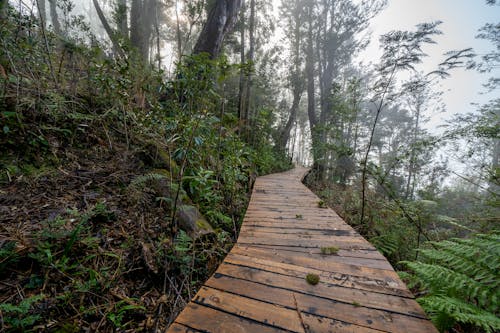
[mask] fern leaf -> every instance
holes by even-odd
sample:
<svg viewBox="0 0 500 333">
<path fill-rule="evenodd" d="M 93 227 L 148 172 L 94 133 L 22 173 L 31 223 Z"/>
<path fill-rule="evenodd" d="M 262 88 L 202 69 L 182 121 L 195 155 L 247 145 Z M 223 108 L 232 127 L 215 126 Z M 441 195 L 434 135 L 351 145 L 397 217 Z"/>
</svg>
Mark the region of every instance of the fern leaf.
<svg viewBox="0 0 500 333">
<path fill-rule="evenodd" d="M 422 283 L 431 293 L 438 294 L 459 294 L 470 301 L 476 300 L 479 304 L 481 306 L 489 308 L 494 312 L 498 306 L 497 303 L 497 296 L 490 300 L 490 288 L 478 282 L 466 275 L 438 265 L 427 264 L 419 262 L 401 262 L 404 264 L 416 273 Z"/>
<path fill-rule="evenodd" d="M 435 322 L 439 317 L 439 315 L 444 313 L 452 318 L 457 322 L 470 324 L 483 328 L 487 333 L 491 333 L 500 329 L 500 319 L 493 313 L 480 309 L 474 305 L 452 297 L 438 295 L 434 296 L 428 296 L 420 298 L 417 300 L 421 305 L 430 315 L 432 319 L 438 327 L 443 328 L 440 322 Z"/>
</svg>

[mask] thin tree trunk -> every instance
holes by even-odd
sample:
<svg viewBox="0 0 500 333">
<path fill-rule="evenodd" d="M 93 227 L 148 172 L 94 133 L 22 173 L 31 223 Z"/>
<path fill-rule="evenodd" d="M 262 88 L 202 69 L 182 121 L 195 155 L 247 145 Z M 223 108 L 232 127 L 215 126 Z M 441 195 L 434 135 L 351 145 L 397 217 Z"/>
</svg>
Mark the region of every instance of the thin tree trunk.
<svg viewBox="0 0 500 333">
<path fill-rule="evenodd" d="M 416 170 L 416 162 L 415 145 L 417 141 L 419 128 L 420 114 L 420 107 L 418 104 L 416 107 L 416 117 L 415 124 L 413 130 L 411 149 L 409 158 L 408 173 L 406 188 L 405 195 L 405 199 L 412 199 L 414 195 L 415 182 Z"/>
<path fill-rule="evenodd" d="M 0 0 L 0 20 L 2 20 L 6 18 L 7 16 L 8 4 L 8 0 Z"/>
<path fill-rule="evenodd" d="M 240 57 L 240 67 L 241 65 L 240 72 L 239 83 L 238 106 L 238 120 L 239 118 L 238 130 L 241 134 L 241 128 L 240 128 L 245 120 L 243 119 L 243 115 L 245 108 L 245 92 L 244 94 L 245 88 L 245 72 L 244 68 L 245 62 L 245 27 L 246 29 L 245 22 L 245 1 L 243 0 L 242 3 L 242 8 L 240 16 L 240 22 L 241 26 L 240 33 L 241 44 Z"/>
<path fill-rule="evenodd" d="M 116 17 L 116 21 L 119 33 L 123 38 L 128 38 L 128 22 L 127 7 L 126 0 L 118 0 L 117 3 L 117 7 L 116 11 L 117 13 Z"/>
<path fill-rule="evenodd" d="M 278 143 L 280 150 L 285 151 L 287 143 L 290 137 L 290 132 L 296 120 L 300 102 L 305 86 L 302 81 L 300 64 L 301 65 L 300 51 L 301 45 L 301 32 L 300 34 L 301 23 L 300 16 L 297 10 L 294 19 L 295 26 L 293 32 L 295 38 L 293 42 L 294 56 L 292 80 L 293 92 L 293 99 L 288 120 L 284 128 L 281 133 L 280 138 Z"/>
<path fill-rule="evenodd" d="M 157 57 L 158 71 L 160 71 L 161 70 L 162 60 L 161 54 L 160 37 L 159 18 L 159 15 L 158 6 L 155 6 L 155 25 L 156 41 Z"/>
<path fill-rule="evenodd" d="M 250 9 L 249 32 L 249 44 L 248 61 L 254 69 L 254 62 L 255 40 L 255 0 L 250 0 Z M 244 117 L 247 122 L 247 130 L 250 130 L 251 124 L 253 118 L 252 115 L 253 111 L 251 108 L 252 104 L 252 90 L 253 82 L 252 71 L 250 70 L 247 75 L 246 86 L 246 93 L 245 95 L 246 99 Z"/>
<path fill-rule="evenodd" d="M 376 116 L 371 130 L 369 142 L 367 148 L 364 159 L 362 162 L 362 203 L 361 209 L 360 224 L 364 223 L 365 212 L 366 208 L 366 198 L 367 176 L 367 170 L 368 166 L 367 165 L 370 151 L 373 143 L 373 139 L 377 123 L 384 104 L 384 100 L 396 71 L 396 66 L 394 66 L 391 73 L 386 85 L 384 88 L 379 105 L 376 112 Z"/>
<path fill-rule="evenodd" d="M 178 0 L 176 0 L 175 3 L 176 24 L 176 32 L 177 52 L 177 58 L 180 62 L 182 55 L 182 39 L 180 26 L 180 22 L 178 8 Z"/>
<path fill-rule="evenodd" d="M 43 24 L 46 25 L 47 20 L 46 5 L 46 1 L 44 0 L 37 0 L 37 7 L 39 11 L 40 18 Z M 44 27 L 45 29 L 45 26 Z"/>
<path fill-rule="evenodd" d="M 98 0 L 93 0 L 93 3 L 99 18 L 105 30 L 113 45 L 113 48 L 115 52 L 119 54 L 119 56 L 124 57 L 125 57 L 125 55 L 118 42 L 116 34 L 112 29 L 107 20 L 98 2 Z"/>
<path fill-rule="evenodd" d="M 54 31 L 57 35 L 62 35 L 61 25 L 60 24 L 58 16 L 57 9 L 56 0 L 49 0 L 50 10 L 51 20 Z"/>
</svg>

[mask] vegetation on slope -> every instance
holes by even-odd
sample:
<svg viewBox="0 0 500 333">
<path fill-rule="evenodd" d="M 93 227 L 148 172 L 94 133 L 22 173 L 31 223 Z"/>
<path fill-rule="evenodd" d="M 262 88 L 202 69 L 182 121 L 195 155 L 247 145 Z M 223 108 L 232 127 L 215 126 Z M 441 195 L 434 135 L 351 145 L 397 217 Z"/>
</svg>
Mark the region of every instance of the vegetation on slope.
<svg viewBox="0 0 500 333">
<path fill-rule="evenodd" d="M 127 58 L 111 59 L 96 41 L 89 47 L 81 33 L 86 30 L 83 21 L 74 21 L 75 35 L 62 37 L 44 29 L 37 18 L 10 9 L 9 18 L 0 23 L 0 104 L 0 304 L 0 331 L 34 331 L 45 330 L 61 332 L 164 329 L 217 266 L 236 238 L 253 180 L 257 175 L 288 168 L 288 162 L 275 153 L 270 138 L 272 134 L 270 113 L 263 112 L 255 120 L 253 130 L 259 133 L 250 146 L 236 134 L 239 125 L 235 108 L 223 98 L 223 86 L 239 72 L 224 57 L 213 61 L 202 55 L 187 58 L 180 66 L 176 78 L 165 83 L 162 73 L 154 70 L 131 51 Z"/>
</svg>

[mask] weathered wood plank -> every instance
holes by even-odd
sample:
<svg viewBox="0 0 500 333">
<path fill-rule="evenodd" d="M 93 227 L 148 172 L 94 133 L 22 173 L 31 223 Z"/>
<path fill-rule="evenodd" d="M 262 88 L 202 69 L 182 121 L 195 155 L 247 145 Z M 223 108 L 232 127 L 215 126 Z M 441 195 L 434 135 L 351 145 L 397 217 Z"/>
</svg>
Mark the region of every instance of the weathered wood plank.
<svg viewBox="0 0 500 333">
<path fill-rule="evenodd" d="M 220 332 L 224 333 L 293 332 L 359 332 L 363 333 L 386 332 L 437 332 L 404 284 L 384 257 L 368 242 L 358 234 L 332 210 L 318 207 L 319 198 L 300 183 L 306 169 L 295 169 L 283 173 L 259 177 L 254 186 L 252 198 L 245 216 L 237 243 L 215 273 L 205 284 L 169 328 L 168 332 Z M 306 283 L 305 276 L 311 273 L 320 276 L 320 281 L 315 287 Z M 335 255 L 325 255 L 321 253 L 321 247 L 339 247 Z"/>
</svg>

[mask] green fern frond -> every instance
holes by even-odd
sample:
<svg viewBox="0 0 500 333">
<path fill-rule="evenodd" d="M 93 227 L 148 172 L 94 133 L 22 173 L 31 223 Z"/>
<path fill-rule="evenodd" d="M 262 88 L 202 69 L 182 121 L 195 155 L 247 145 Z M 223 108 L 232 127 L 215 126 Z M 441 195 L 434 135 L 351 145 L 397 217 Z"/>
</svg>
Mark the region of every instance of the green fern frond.
<svg viewBox="0 0 500 333">
<path fill-rule="evenodd" d="M 477 301 L 480 306 L 490 309 L 491 311 L 495 311 L 498 306 L 498 295 L 491 294 L 491 289 L 466 275 L 438 265 L 427 264 L 419 262 L 402 262 L 416 274 L 424 287 L 428 289 L 431 294 L 441 294 L 461 295 L 466 299 L 470 301 Z"/>
<path fill-rule="evenodd" d="M 153 181 L 157 181 L 168 178 L 166 176 L 158 173 L 150 173 L 142 175 L 141 175 L 137 177 L 131 182 L 130 186 L 137 188 L 141 188 L 145 186 L 148 183 Z"/>
<path fill-rule="evenodd" d="M 433 242 L 436 249 L 426 249 L 419 252 L 430 261 L 435 262 L 448 267 L 453 267 L 454 270 L 467 275 L 483 283 L 491 285 L 493 287 L 497 288 L 500 283 L 497 276 L 498 269 L 494 268 L 499 266 L 499 257 L 473 246 L 466 245 L 449 241 Z"/>
<path fill-rule="evenodd" d="M 390 256 L 391 255 L 397 251 L 399 247 L 399 245 L 396 238 L 389 235 L 379 235 L 381 236 L 376 236 L 369 239 L 369 240 L 377 249 L 379 251 L 384 255 L 386 256 Z"/>
<path fill-rule="evenodd" d="M 432 242 L 434 249 L 425 249 L 420 251 L 425 262 L 402 262 L 414 273 L 413 278 L 418 279 L 425 295 L 427 296 L 417 299 L 441 331 L 446 331 L 457 323 L 468 324 L 481 328 L 488 333 L 500 330 L 499 308 L 500 292 L 500 278 L 499 274 L 500 262 L 500 235 L 494 234 L 492 235 L 479 235 L 466 239 L 454 239 L 438 242 Z"/>
<path fill-rule="evenodd" d="M 452 318 L 457 322 L 475 325 L 475 326 L 480 327 L 489 333 L 496 331 L 500 329 L 500 319 L 495 314 L 481 309 L 472 304 L 463 301 L 456 298 L 439 295 L 429 296 L 420 298 L 417 300 L 422 307 L 430 314 L 431 318 L 441 330 L 444 330 L 450 327 L 442 327 L 439 322 L 436 323 L 436 319 L 443 314 Z"/>
</svg>

